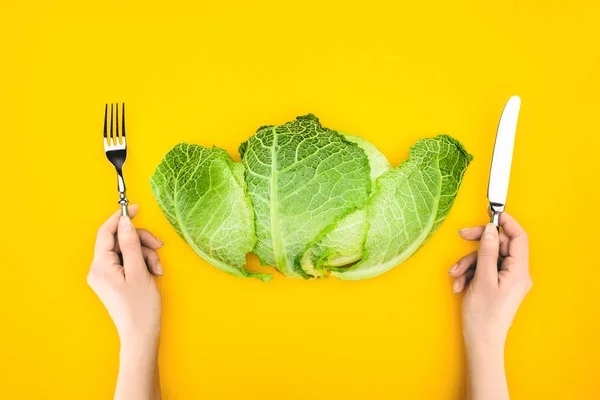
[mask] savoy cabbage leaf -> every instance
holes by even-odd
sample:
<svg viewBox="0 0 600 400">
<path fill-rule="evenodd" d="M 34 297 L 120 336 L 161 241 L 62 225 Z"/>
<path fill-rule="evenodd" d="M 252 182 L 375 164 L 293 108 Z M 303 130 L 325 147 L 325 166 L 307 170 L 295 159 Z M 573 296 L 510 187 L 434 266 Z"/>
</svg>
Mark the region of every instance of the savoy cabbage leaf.
<svg viewBox="0 0 600 400">
<path fill-rule="evenodd" d="M 361 259 L 368 229 L 366 207 L 353 212 L 338 222 L 332 230 L 320 241 L 311 247 L 303 256 L 301 260 L 301 268 L 309 275 L 315 277 L 324 277 L 328 267 L 338 267 L 353 263 Z M 392 168 L 386 157 L 372 144 L 365 140 L 356 136 L 345 134 L 346 139 L 359 145 L 365 152 L 368 158 L 370 166 L 370 177 L 373 183 L 382 174 Z"/>
<path fill-rule="evenodd" d="M 246 142 L 239 147 L 245 171 L 248 193 L 254 207 L 257 241 L 254 251 L 263 265 L 272 265 L 287 276 L 302 277 L 304 273 L 300 266 L 300 258 L 310 246 L 319 240 L 333 228 L 335 223 L 353 211 L 366 206 L 371 186 L 369 161 L 364 151 L 355 143 L 348 141 L 341 133 L 322 127 L 315 115 L 310 114 L 283 125 L 262 127 Z"/>
<path fill-rule="evenodd" d="M 234 162 L 225 150 L 186 144 L 178 144 L 167 153 L 150 179 L 153 194 L 164 214 L 180 236 L 207 262 L 224 271 L 240 277 L 254 277 L 268 281 L 272 275 L 250 272 L 244 268 L 246 254 L 251 252 L 256 242 L 252 205 L 245 191 L 245 184 L 242 165 Z"/>
<path fill-rule="evenodd" d="M 388 271 L 405 260 L 421 247 L 435 231 L 448 214 L 453 204 L 466 169 L 472 158 L 458 141 L 446 135 L 441 135 L 434 138 L 421 139 L 410 150 L 410 158 L 395 169 L 385 173 L 377 179 L 375 189 L 367 207 L 367 218 L 369 226 L 362 259 L 352 267 L 335 269 L 331 274 L 339 278 L 356 280 L 373 277 Z"/>
</svg>

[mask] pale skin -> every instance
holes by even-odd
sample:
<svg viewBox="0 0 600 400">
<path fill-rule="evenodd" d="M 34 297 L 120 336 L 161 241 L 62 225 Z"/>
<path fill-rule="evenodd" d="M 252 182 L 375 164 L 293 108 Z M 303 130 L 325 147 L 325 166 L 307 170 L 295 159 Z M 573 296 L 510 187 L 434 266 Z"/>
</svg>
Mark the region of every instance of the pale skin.
<svg viewBox="0 0 600 400">
<path fill-rule="evenodd" d="M 504 366 L 504 348 L 508 332 L 519 306 L 533 285 L 528 265 L 529 249 L 527 234 L 510 214 L 504 213 L 500 216 L 500 224 L 502 231 L 498 232 L 493 224 L 464 229 L 458 232 L 464 240 L 479 241 L 479 250 L 462 257 L 448 273 L 455 278 L 453 290 L 457 293 L 464 292 L 462 311 L 463 323 L 463 333 L 467 355 L 468 369 L 468 398 L 472 400 L 497 400 L 509 398 Z"/>
<path fill-rule="evenodd" d="M 454 279 L 454 293 L 463 293 L 463 331 L 468 364 L 468 398 L 472 400 L 497 400 L 509 398 L 504 368 L 504 346 L 508 332 L 519 306 L 532 285 L 528 264 L 528 241 L 526 233 L 510 215 L 503 213 L 500 218 L 501 233 L 491 224 L 460 230 L 459 234 L 464 240 L 479 241 L 479 250 L 463 257 L 449 272 Z M 148 231 L 135 228 L 129 217 L 121 217 L 117 211 L 98 230 L 93 261 L 88 276 L 88 283 L 104 304 L 116 327 L 121 343 L 119 372 L 114 396 L 115 400 L 154 400 L 161 399 L 157 359 L 159 343 L 161 304 L 160 295 L 153 276 L 159 276 L 163 273 L 157 251 L 164 244 Z M 131 219 L 137 214 L 138 207 L 134 205 L 129 208 Z"/>
<path fill-rule="evenodd" d="M 136 230 L 129 217 L 120 217 L 120 211 L 113 214 L 98 230 L 93 261 L 87 279 L 90 286 L 98 296 L 106 308 L 114 323 L 120 339 L 120 364 L 114 399 L 119 400 L 156 400 L 161 398 L 157 362 L 160 328 L 161 301 L 158 289 L 152 275 L 162 275 L 162 268 L 156 251 L 163 243 L 146 230 Z M 131 219 L 137 214 L 138 207 L 134 205 L 129 208 Z"/>
</svg>

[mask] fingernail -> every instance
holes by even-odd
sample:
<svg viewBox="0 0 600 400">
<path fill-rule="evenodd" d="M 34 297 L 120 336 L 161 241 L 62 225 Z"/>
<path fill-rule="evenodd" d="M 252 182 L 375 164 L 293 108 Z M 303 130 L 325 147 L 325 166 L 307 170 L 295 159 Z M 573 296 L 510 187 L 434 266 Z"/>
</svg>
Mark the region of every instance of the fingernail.
<svg viewBox="0 0 600 400">
<path fill-rule="evenodd" d="M 462 233 L 468 231 L 473 228 L 463 228 L 461 229 L 457 232 Z"/>
<path fill-rule="evenodd" d="M 458 265 L 459 264 L 456 264 L 450 268 L 448 272 L 451 273 L 453 272 L 457 269 Z"/>
<path fill-rule="evenodd" d="M 162 276 L 163 274 L 163 270 L 162 266 L 159 261 L 159 263 L 156 264 L 156 271 L 158 275 Z"/>
<path fill-rule="evenodd" d="M 459 289 L 459 285 L 460 285 L 458 280 L 455 280 L 453 287 L 453 291 L 454 293 L 458 293 Z"/>
<path fill-rule="evenodd" d="M 125 232 L 128 231 L 132 231 L 134 228 L 130 218 L 127 216 L 121 216 L 120 218 L 120 222 L 121 230 Z"/>
<path fill-rule="evenodd" d="M 493 239 L 497 233 L 497 229 L 494 224 L 490 223 L 488 223 L 485 228 L 483 238 L 488 240 Z"/>
<path fill-rule="evenodd" d="M 165 245 L 163 244 L 165 243 L 158 238 L 156 238 L 156 239 L 161 246 Z"/>
</svg>

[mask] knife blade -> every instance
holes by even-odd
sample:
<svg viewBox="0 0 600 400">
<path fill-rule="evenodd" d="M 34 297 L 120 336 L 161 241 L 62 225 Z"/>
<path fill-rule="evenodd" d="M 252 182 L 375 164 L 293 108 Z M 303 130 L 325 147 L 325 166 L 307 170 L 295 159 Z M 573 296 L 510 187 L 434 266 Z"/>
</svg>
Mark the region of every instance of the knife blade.
<svg viewBox="0 0 600 400">
<path fill-rule="evenodd" d="M 491 221 L 497 227 L 499 227 L 499 216 L 504 210 L 506 203 L 510 174 L 514 145 L 515 136 L 521 101 L 520 96 L 512 96 L 505 105 L 500 120 L 496 136 L 491 166 L 488 190 L 488 198 L 492 212 Z"/>
</svg>

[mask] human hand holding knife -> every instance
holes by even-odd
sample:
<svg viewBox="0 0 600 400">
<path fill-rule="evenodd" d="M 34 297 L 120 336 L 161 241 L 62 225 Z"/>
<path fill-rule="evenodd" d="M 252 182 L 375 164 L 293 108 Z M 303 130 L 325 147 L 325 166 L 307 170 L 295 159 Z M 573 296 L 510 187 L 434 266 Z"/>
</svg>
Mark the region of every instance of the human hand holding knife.
<svg viewBox="0 0 600 400">
<path fill-rule="evenodd" d="M 515 219 L 504 211 L 506 202 L 517 121 L 521 101 L 518 96 L 512 96 L 504 108 L 498 128 L 491 166 L 488 194 L 491 212 L 491 222 L 484 226 L 478 226 L 460 230 L 459 234 L 464 240 L 479 241 L 479 249 L 461 258 L 449 272 L 454 279 L 454 293 L 464 292 L 462 307 L 463 331 L 468 363 L 468 397 L 474 400 L 509 399 L 504 367 L 504 347 L 507 335 L 520 304 L 533 285 L 528 266 L 529 248 L 527 234 Z"/>
</svg>

